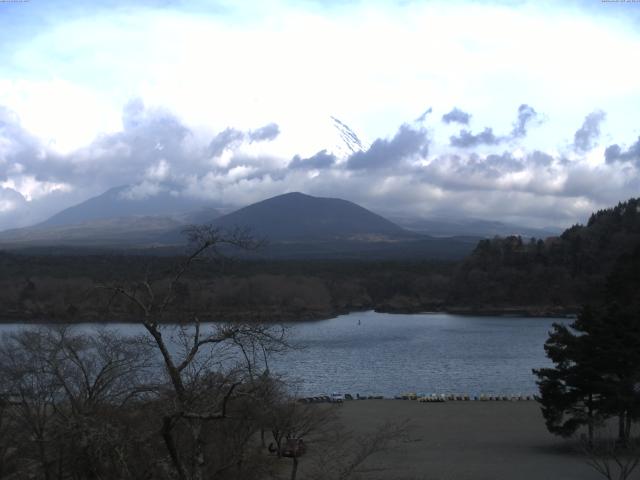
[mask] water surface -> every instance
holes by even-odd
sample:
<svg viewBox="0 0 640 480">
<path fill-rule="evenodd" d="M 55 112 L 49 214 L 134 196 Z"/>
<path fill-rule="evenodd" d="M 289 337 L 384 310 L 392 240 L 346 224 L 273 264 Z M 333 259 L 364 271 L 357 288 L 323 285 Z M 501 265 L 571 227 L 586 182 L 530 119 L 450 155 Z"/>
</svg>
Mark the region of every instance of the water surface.
<svg viewBox="0 0 640 480">
<path fill-rule="evenodd" d="M 551 365 L 544 353 L 543 346 L 553 322 L 570 322 L 564 319 L 506 317 L 483 317 L 459 316 L 439 313 L 402 315 L 364 312 L 345 315 L 329 320 L 293 325 L 291 334 L 294 341 L 305 346 L 303 350 L 290 352 L 283 358 L 275 360 L 275 370 L 287 373 L 302 380 L 300 387 L 302 392 L 310 395 L 332 391 L 391 396 L 408 391 L 426 393 L 457 393 L 531 394 L 536 391 L 535 378 L 530 369 Z"/>
<path fill-rule="evenodd" d="M 486 317 L 461 316 L 438 313 L 405 315 L 359 312 L 321 321 L 287 324 L 291 342 L 300 348 L 271 359 L 271 369 L 288 377 L 299 395 L 315 395 L 333 392 L 348 392 L 353 394 L 394 396 L 403 392 L 481 394 L 532 394 L 536 392 L 535 378 L 530 369 L 551 365 L 544 353 L 543 345 L 553 322 L 570 322 L 564 319 L 507 317 Z M 112 324 L 107 327 L 129 335 L 144 333 L 143 327 L 136 324 Z M 0 325 L 0 333 L 25 327 L 17 324 Z M 94 324 L 81 324 L 79 328 L 95 328 Z"/>
</svg>

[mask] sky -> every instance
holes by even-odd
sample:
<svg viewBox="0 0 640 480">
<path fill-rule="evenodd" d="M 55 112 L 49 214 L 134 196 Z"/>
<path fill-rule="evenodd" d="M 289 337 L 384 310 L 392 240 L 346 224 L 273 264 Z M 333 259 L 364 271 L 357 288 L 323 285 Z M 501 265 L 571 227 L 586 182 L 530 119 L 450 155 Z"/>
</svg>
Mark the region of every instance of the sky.
<svg viewBox="0 0 640 480">
<path fill-rule="evenodd" d="M 167 191 L 177 196 L 195 197 L 229 209 L 291 191 L 347 199 L 390 217 L 471 217 L 511 222 L 534 227 L 566 227 L 586 220 L 592 211 L 610 206 L 640 193 L 640 2 L 595 0 L 573 1 L 354 1 L 320 0 L 75 2 L 50 0 L 0 1 L 0 230 L 30 225 L 113 187 L 130 184 L 129 195 L 144 197 Z"/>
</svg>

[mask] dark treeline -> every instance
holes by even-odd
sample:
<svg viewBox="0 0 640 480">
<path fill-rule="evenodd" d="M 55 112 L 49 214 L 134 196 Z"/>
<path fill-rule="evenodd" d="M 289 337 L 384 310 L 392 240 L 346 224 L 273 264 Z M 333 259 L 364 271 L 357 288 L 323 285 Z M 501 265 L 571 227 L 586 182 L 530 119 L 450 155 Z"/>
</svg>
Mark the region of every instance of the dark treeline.
<svg viewBox="0 0 640 480">
<path fill-rule="evenodd" d="M 599 211 L 593 214 L 586 225 L 576 225 L 564 231 L 560 237 L 552 237 L 544 240 L 534 239 L 526 241 L 518 237 L 499 238 L 481 241 L 472 254 L 460 265 L 452 282 L 453 287 L 448 298 L 452 304 L 486 309 L 519 306 L 539 306 L 553 309 L 561 307 L 576 311 L 581 304 L 603 299 L 607 274 L 611 273 L 618 258 L 633 251 L 640 243 L 640 199 L 631 199 L 613 208 Z"/>
<path fill-rule="evenodd" d="M 616 259 L 640 245 L 640 200 L 632 199 L 613 208 L 594 213 L 586 225 L 574 225 L 560 236 L 545 239 L 499 238 L 481 240 L 471 255 L 461 262 L 429 260 L 256 260 L 226 258 L 214 262 L 198 262 L 181 282 L 175 315 L 197 310 L 210 319 L 240 320 L 254 318 L 273 321 L 324 318 L 345 312 L 368 309 L 390 312 L 446 311 L 476 313 L 518 312 L 535 314 L 576 313 L 583 303 L 601 297 L 606 276 L 611 272 Z M 97 287 L 122 278 L 143 279 L 159 283 L 181 258 L 176 255 L 127 255 L 121 252 L 70 253 L 63 248 L 52 254 L 18 253 L 0 253 L 0 320 L 22 320 L 75 321 L 82 320 L 127 320 L 132 313 L 124 303 L 111 309 L 110 318 L 105 318 L 104 309 L 111 299 Z"/>
<path fill-rule="evenodd" d="M 442 308 L 449 289 L 449 282 L 455 266 L 454 262 L 360 261 L 315 260 L 303 261 L 251 261 L 226 258 L 196 263 L 181 282 L 178 289 L 179 299 L 174 306 L 176 315 L 198 310 L 204 318 L 233 320 L 255 318 L 273 321 L 322 318 L 349 311 L 368 309 L 391 311 L 417 311 Z M 163 280 L 179 261 L 180 257 L 157 257 L 121 255 L 30 255 L 6 253 L 0 255 L 0 319 L 67 321 L 112 319 L 128 320 L 135 319 L 135 312 L 125 305 L 111 305 L 109 318 L 103 312 L 112 299 L 100 286 L 123 278 L 134 279 L 147 278 L 161 289 Z"/>
</svg>

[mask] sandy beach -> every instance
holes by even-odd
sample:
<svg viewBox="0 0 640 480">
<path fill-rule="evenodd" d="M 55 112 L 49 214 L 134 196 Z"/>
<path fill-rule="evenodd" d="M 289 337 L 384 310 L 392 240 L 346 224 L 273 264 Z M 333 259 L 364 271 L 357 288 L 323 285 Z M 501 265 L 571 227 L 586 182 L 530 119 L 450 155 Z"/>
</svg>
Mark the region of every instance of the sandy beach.
<svg viewBox="0 0 640 480">
<path fill-rule="evenodd" d="M 367 474 L 366 478 L 387 479 L 446 480 L 541 480 L 545 479 L 586 480 L 602 478 L 584 462 L 584 458 L 574 451 L 577 445 L 547 433 L 537 402 L 532 401 L 510 402 L 473 402 L 420 403 L 416 401 L 390 400 L 347 401 L 339 410 L 340 418 L 347 428 L 357 433 L 369 432 L 382 422 L 409 420 L 409 436 L 397 449 L 378 455 L 367 462 L 367 467 L 383 467 L 383 471 Z"/>
</svg>

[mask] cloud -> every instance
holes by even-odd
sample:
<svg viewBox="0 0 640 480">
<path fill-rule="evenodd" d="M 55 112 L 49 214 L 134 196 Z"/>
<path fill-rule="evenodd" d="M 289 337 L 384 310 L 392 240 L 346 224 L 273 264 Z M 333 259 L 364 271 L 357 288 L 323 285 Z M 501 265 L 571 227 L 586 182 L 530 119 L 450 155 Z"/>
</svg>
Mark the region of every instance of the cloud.
<svg viewBox="0 0 640 480">
<path fill-rule="evenodd" d="M 39 221 L 54 213 L 53 207 L 60 209 L 102 193 L 115 185 L 132 185 L 130 196 L 140 198 L 175 190 L 180 194 L 191 178 L 198 178 L 210 172 L 229 176 L 229 181 L 235 181 L 228 172 L 233 168 L 245 171 L 248 175 L 262 175 L 267 171 L 277 172 L 280 167 L 276 162 L 265 157 L 255 158 L 238 154 L 244 145 L 276 139 L 279 132 L 278 124 L 270 123 L 256 129 L 244 131 L 232 128 L 224 129 L 204 143 L 201 132 L 197 135 L 176 116 L 162 108 L 147 107 L 139 98 L 127 102 L 122 111 L 122 130 L 101 135 L 88 145 L 66 154 L 57 153 L 44 142 L 27 132 L 21 125 L 18 116 L 7 108 L 0 107 L 0 187 L 9 188 L 21 195 L 25 201 L 19 203 L 14 196 L 9 203 L 7 191 L 3 195 L 3 212 L 0 219 L 0 229 L 13 224 L 25 225 L 21 219 L 12 214 L 10 222 L 8 210 L 25 212 L 29 206 L 29 215 L 23 214 L 32 221 Z M 35 200 L 51 196 L 57 190 L 56 201 L 51 203 L 52 208 Z M 186 194 L 205 197 L 211 193 L 191 191 Z M 227 151 L 228 157 L 220 158 Z"/>
<path fill-rule="evenodd" d="M 296 154 L 287 167 L 291 169 L 326 169 L 332 167 L 336 162 L 336 156 L 326 151 L 328 150 L 323 150 L 310 157 L 304 159 L 297 155 Z"/>
<path fill-rule="evenodd" d="M 211 141 L 209 145 L 209 155 L 212 157 L 219 157 L 223 154 L 225 150 L 232 150 L 236 149 L 246 142 L 251 143 L 274 140 L 279 135 L 280 131 L 279 126 L 273 122 L 257 129 L 246 132 L 233 128 L 227 128 L 215 136 Z"/>
<path fill-rule="evenodd" d="M 468 125 L 471 115 L 455 107 L 451 111 L 447 113 L 442 116 L 442 121 L 448 124 L 454 122 L 466 125 Z"/>
<path fill-rule="evenodd" d="M 518 109 L 518 117 L 516 123 L 514 123 L 513 129 L 511 133 L 511 138 L 520 138 L 526 136 L 527 132 L 527 125 L 538 118 L 538 114 L 533 108 L 528 105 L 522 104 Z"/>
<path fill-rule="evenodd" d="M 416 118 L 415 122 L 420 123 L 424 122 L 424 121 L 428 115 L 432 113 L 432 109 L 430 106 L 428 109 L 423 112 L 420 116 Z"/>
<path fill-rule="evenodd" d="M 288 191 L 297 190 L 311 194 L 346 198 L 386 215 L 406 213 L 417 215 L 443 214 L 453 216 L 474 216 L 541 226 L 555 223 L 569 225 L 590 212 L 636 194 L 640 187 L 640 168 L 633 167 L 640 157 L 640 140 L 626 150 L 615 144 L 608 149 L 607 162 L 594 166 L 581 159 L 569 162 L 551 151 L 502 148 L 502 144 L 512 139 L 512 135 L 496 135 L 490 127 L 476 134 L 464 129 L 456 138 L 459 145 L 468 148 L 455 154 L 442 154 L 434 144 L 431 132 L 416 123 L 402 124 L 393 135 L 376 139 L 368 148 L 350 153 L 345 160 L 325 149 L 313 154 L 289 156 L 266 154 L 264 149 L 254 149 L 253 143 L 274 140 L 281 134 L 275 122 L 253 129 L 226 128 L 213 134 L 195 131 L 170 112 L 133 100 L 123 108 L 122 130 L 100 136 L 88 145 L 68 154 L 58 154 L 22 128 L 18 118 L 5 108 L 0 113 L 0 229 L 32 224 L 66 207 L 118 185 L 132 186 L 124 194 L 133 199 L 177 196 L 183 199 L 199 198 L 222 206 L 237 207 Z M 527 108 L 520 108 L 517 125 L 524 133 L 536 116 Z M 353 140 L 346 126 L 339 131 Z M 485 147 L 480 152 L 471 148 L 481 145 Z M 430 150 L 435 150 L 436 156 L 429 157 Z"/>
<path fill-rule="evenodd" d="M 521 104 L 518 109 L 517 119 L 509 135 L 495 135 L 491 127 L 486 127 L 481 133 L 473 134 L 469 129 L 462 129 L 457 136 L 450 136 L 450 145 L 455 147 L 464 148 L 476 147 L 482 145 L 497 145 L 504 142 L 522 138 L 526 136 L 528 125 L 537 119 L 540 121 L 538 113 L 533 108 L 526 104 Z M 453 114 L 468 121 L 469 115 L 454 108 L 450 113 L 442 117 L 445 122 L 445 116 Z"/>
<path fill-rule="evenodd" d="M 425 157 L 428 153 L 429 141 L 427 131 L 423 128 L 414 128 L 406 124 L 403 124 L 392 139 L 376 139 L 366 151 L 359 151 L 352 154 L 348 159 L 347 164 L 347 168 L 352 170 L 375 169 L 395 166 L 400 162 L 417 155 Z"/>
<path fill-rule="evenodd" d="M 577 152 L 588 152 L 595 146 L 600 135 L 600 125 L 606 116 L 605 112 L 601 110 L 596 110 L 596 111 L 589 113 L 586 117 L 581 127 L 574 133 L 574 147 Z"/>
<path fill-rule="evenodd" d="M 255 130 L 250 131 L 247 135 L 251 142 L 268 141 L 274 140 L 278 136 L 280 132 L 279 126 L 275 123 L 271 123 Z"/>
<path fill-rule="evenodd" d="M 633 144 L 625 151 L 617 144 L 610 145 L 605 151 L 605 160 L 607 164 L 612 164 L 617 162 L 624 163 L 634 163 L 640 168 L 640 136 L 637 141 Z"/>
<path fill-rule="evenodd" d="M 165 191 L 159 183 L 157 183 L 146 180 L 131 186 L 125 190 L 121 192 L 119 196 L 124 199 L 135 200 L 140 200 L 155 196 L 160 193 Z"/>
<path fill-rule="evenodd" d="M 474 135 L 468 130 L 464 129 L 460 130 L 458 136 L 450 136 L 450 145 L 455 147 L 466 148 L 475 147 L 481 145 L 496 145 L 502 142 L 504 138 L 496 136 L 491 128 L 487 127 L 480 133 Z"/>
<path fill-rule="evenodd" d="M 220 157 L 225 150 L 236 148 L 244 142 L 245 134 L 242 132 L 233 128 L 227 128 L 215 136 L 210 142 L 208 151 L 210 156 L 215 157 Z"/>
<path fill-rule="evenodd" d="M 16 210 L 18 206 L 24 205 L 26 201 L 22 195 L 18 192 L 13 189 L 9 188 L 0 187 L 0 215 Z"/>
</svg>

